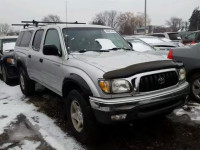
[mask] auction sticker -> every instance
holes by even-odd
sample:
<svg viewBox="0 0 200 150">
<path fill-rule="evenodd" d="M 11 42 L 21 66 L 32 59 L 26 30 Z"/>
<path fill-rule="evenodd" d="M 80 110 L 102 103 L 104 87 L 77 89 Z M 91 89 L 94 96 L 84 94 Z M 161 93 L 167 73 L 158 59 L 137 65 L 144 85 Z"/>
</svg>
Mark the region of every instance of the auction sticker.
<svg viewBox="0 0 200 150">
<path fill-rule="evenodd" d="M 116 31 L 114 30 L 109 29 L 105 29 L 104 32 L 107 33 L 116 33 Z"/>
</svg>

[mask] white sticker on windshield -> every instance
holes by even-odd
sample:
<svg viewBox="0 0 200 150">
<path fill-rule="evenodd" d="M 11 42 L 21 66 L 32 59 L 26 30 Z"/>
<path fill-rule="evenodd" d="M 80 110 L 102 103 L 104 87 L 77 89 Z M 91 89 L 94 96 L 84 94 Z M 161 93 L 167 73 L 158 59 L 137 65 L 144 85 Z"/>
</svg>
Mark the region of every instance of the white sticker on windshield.
<svg viewBox="0 0 200 150">
<path fill-rule="evenodd" d="M 116 33 L 116 31 L 114 30 L 108 29 L 103 30 L 106 32 L 104 33 Z"/>
</svg>

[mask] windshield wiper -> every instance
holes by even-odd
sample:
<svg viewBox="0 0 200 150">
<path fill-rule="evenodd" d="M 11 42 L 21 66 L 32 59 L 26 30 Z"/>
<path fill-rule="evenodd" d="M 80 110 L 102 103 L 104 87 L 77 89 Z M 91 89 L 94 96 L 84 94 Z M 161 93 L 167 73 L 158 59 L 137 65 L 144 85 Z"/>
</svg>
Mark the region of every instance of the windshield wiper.
<svg viewBox="0 0 200 150">
<path fill-rule="evenodd" d="M 109 52 L 109 50 L 80 50 L 77 52 L 81 53 L 90 52 L 88 51 L 99 52 Z"/>
<path fill-rule="evenodd" d="M 133 50 L 129 48 L 119 48 L 115 47 L 117 48 L 107 49 L 110 50 L 121 50 L 119 49 L 128 50 Z"/>
</svg>

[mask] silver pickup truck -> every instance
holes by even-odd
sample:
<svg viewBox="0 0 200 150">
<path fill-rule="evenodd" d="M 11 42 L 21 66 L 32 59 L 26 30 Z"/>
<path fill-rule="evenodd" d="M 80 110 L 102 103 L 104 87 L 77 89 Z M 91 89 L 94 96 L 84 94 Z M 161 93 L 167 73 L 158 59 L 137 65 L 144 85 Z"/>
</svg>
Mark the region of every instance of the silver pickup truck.
<svg viewBox="0 0 200 150">
<path fill-rule="evenodd" d="M 28 28 L 21 31 L 15 47 L 15 59 L 19 71 L 20 81 L 20 86 L 23 93 L 28 96 L 34 93 L 36 82 L 42 85 L 63 97 L 65 103 L 64 108 L 68 122 L 75 136 L 84 142 L 97 131 L 97 123 L 110 124 L 123 122 L 128 123 L 134 121 L 135 119 L 158 115 L 166 114 L 185 104 L 189 90 L 189 86 L 185 79 L 185 70 L 182 64 L 153 55 L 136 52 L 132 49 L 131 44 L 127 43 L 116 31 L 109 27 L 94 25 L 76 24 L 58 25 L 48 25 L 40 27 Z"/>
</svg>

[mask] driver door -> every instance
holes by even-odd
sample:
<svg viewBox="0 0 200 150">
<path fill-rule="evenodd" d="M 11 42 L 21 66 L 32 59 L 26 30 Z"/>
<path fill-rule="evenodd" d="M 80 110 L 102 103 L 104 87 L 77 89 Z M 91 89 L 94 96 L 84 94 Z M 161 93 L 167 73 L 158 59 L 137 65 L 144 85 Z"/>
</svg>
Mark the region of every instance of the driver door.
<svg viewBox="0 0 200 150">
<path fill-rule="evenodd" d="M 58 56 L 54 56 L 46 55 L 43 54 L 42 56 L 43 56 L 40 60 L 42 66 L 42 70 L 41 71 L 43 75 L 43 84 L 57 93 L 60 94 L 61 90 L 61 86 L 63 81 L 62 80 L 62 57 Z M 48 45 L 52 45 L 56 46 L 60 53 L 62 54 L 62 52 L 61 45 L 60 40 L 61 42 L 59 34 L 58 29 L 54 28 L 49 28 L 46 32 L 45 38 L 44 41 L 43 46 Z"/>
</svg>

